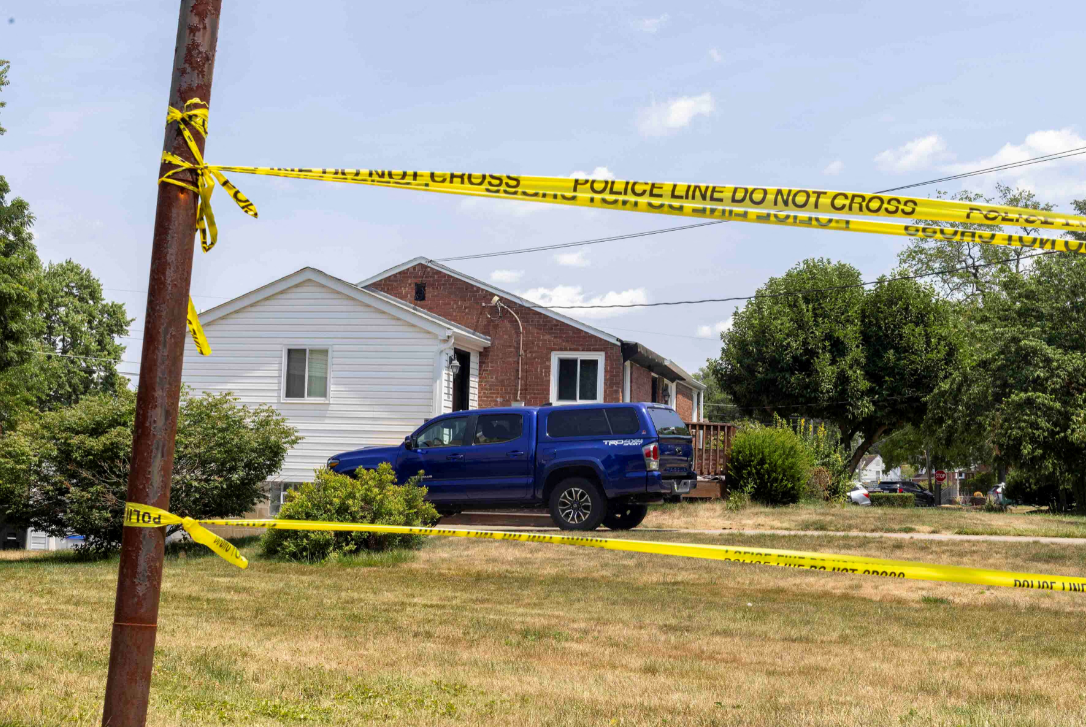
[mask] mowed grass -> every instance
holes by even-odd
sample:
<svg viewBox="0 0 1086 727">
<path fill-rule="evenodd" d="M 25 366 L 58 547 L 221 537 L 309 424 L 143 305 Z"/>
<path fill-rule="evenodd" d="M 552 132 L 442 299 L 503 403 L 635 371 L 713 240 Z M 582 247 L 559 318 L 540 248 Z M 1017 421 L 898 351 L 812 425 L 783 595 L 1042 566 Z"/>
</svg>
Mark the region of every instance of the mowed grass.
<svg viewBox="0 0 1086 727">
<path fill-rule="evenodd" d="M 800 504 L 788 507 L 771 507 L 753 506 L 730 512 L 722 501 L 714 500 L 653 506 L 643 525 L 647 528 L 764 530 L 796 530 L 820 532 L 895 532 L 1086 538 L 1086 517 L 1070 515 L 1054 515 L 1027 507 L 1013 508 L 1011 512 L 1002 513 L 947 506 L 936 508 L 894 508 L 846 505 Z"/>
<path fill-rule="evenodd" d="M 416 554 L 314 566 L 263 561 L 249 544 L 250 570 L 238 570 L 215 557 L 171 557 L 166 564 L 149 723 L 153 725 L 351 725 L 377 723 L 428 725 L 1025 725 L 1086 723 L 1086 596 L 866 577 L 538 544 L 435 538 Z M 77 563 L 66 557 L 4 555 L 0 572 L 5 597 L 0 635 L 0 726 L 98 724 L 104 687 L 117 562 Z M 866 540 L 829 536 L 790 537 L 633 533 L 632 537 L 841 552 L 1049 573 L 1086 574 L 1086 548 L 1074 545 Z"/>
</svg>

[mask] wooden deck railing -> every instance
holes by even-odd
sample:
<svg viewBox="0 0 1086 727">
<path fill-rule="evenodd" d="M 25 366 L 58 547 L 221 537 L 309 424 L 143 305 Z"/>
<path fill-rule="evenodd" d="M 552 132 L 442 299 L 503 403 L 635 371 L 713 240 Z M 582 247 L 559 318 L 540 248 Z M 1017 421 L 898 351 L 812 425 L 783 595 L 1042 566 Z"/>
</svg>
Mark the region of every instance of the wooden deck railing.
<svg viewBox="0 0 1086 727">
<path fill-rule="evenodd" d="M 699 477 L 717 477 L 726 475 L 731 444 L 736 430 L 735 426 L 727 423 L 705 422 L 688 422 L 687 425 L 693 437 L 694 457 L 694 468 Z"/>
</svg>

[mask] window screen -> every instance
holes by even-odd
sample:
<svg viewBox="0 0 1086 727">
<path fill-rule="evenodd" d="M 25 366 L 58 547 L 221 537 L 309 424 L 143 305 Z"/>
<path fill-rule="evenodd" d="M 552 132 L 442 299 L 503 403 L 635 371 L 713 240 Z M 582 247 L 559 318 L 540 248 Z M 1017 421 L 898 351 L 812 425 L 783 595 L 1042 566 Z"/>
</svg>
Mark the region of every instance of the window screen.
<svg viewBox="0 0 1086 727">
<path fill-rule="evenodd" d="M 510 441 L 520 438 L 523 430 L 523 417 L 519 414 L 494 414 L 490 415 L 480 415 L 477 421 L 474 444 L 490 444 Z"/>
<path fill-rule="evenodd" d="M 307 349 L 289 349 L 287 353 L 287 376 L 285 394 L 285 398 L 305 398 L 306 368 Z"/>
<path fill-rule="evenodd" d="M 636 412 L 633 408 L 625 407 L 621 408 L 613 408 L 604 410 L 610 423 L 612 433 L 616 435 L 627 435 L 639 433 L 641 427 L 639 419 Z"/>
<path fill-rule="evenodd" d="M 329 353 L 328 349 L 315 349 L 296 348 L 287 350 L 286 379 L 284 390 L 284 398 L 291 399 L 317 398 L 324 399 L 328 397 L 328 369 Z"/>
<path fill-rule="evenodd" d="M 576 401 L 578 398 L 578 359 L 559 359 L 558 364 L 558 384 L 557 399 L 560 401 Z"/>
<path fill-rule="evenodd" d="M 586 436 L 607 436 L 612 433 L 603 409 L 586 409 L 564 410 L 559 409 L 551 412 L 548 417 L 547 432 L 550 437 L 560 438 Z"/>
<path fill-rule="evenodd" d="M 597 385 L 599 362 L 597 359 L 582 359 L 580 362 L 580 368 L 578 398 L 580 400 L 592 401 L 597 399 Z"/>
</svg>

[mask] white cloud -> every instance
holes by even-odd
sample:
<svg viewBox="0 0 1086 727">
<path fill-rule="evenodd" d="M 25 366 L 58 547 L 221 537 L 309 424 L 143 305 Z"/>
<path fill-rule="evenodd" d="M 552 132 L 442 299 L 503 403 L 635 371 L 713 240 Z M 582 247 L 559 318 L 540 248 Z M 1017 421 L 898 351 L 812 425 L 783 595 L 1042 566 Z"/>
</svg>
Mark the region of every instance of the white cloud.
<svg viewBox="0 0 1086 727">
<path fill-rule="evenodd" d="M 569 253 L 561 253 L 556 255 L 555 258 L 559 265 L 570 267 L 589 267 L 592 263 L 585 255 L 583 251 L 577 251 Z"/>
<path fill-rule="evenodd" d="M 655 18 L 648 18 L 633 20 L 632 24 L 634 28 L 643 32 L 654 34 L 664 26 L 670 19 L 669 14 L 665 13 L 660 16 Z"/>
<path fill-rule="evenodd" d="M 824 175 L 833 176 L 840 174 L 844 167 L 842 160 L 835 160 L 824 168 L 823 173 Z"/>
<path fill-rule="evenodd" d="M 701 325 L 697 328 L 696 335 L 702 338 L 708 338 L 719 337 L 720 333 L 731 329 L 732 323 L 732 317 L 711 325 Z"/>
<path fill-rule="evenodd" d="M 500 269 L 492 272 L 489 277 L 490 282 L 509 284 L 518 282 L 524 275 L 524 270 L 514 270 Z"/>
<path fill-rule="evenodd" d="M 695 117 L 701 115 L 710 116 L 714 110 L 714 104 L 710 91 L 699 95 L 674 98 L 663 104 L 654 103 L 650 107 L 640 110 L 638 121 L 639 132 L 644 136 L 663 136 L 688 126 Z"/>
<path fill-rule="evenodd" d="M 570 172 L 569 178 L 586 179 L 615 179 L 615 175 L 606 166 L 596 166 L 593 171 L 589 173 L 581 170 Z"/>
<path fill-rule="evenodd" d="M 902 172 L 915 171 L 931 167 L 941 162 L 947 161 L 950 157 L 943 139 L 935 133 L 927 136 L 915 139 L 898 148 L 885 150 L 873 159 L 881 170 L 892 172 Z"/>
<path fill-rule="evenodd" d="M 957 173 L 993 166 L 1017 162 L 1032 158 L 1056 153 L 1086 146 L 1086 140 L 1070 129 L 1066 128 L 1059 130 L 1047 130 L 1037 131 L 1027 135 L 1023 143 L 1018 145 L 1007 143 L 992 156 L 978 160 L 947 165 L 945 170 Z M 1083 157 L 1071 158 L 1081 162 Z"/>
<path fill-rule="evenodd" d="M 722 56 L 716 48 L 713 48 L 708 51 L 710 57 L 713 61 L 718 63 L 722 61 Z"/>
<path fill-rule="evenodd" d="M 566 286 L 560 285 L 553 288 L 534 288 L 519 295 L 539 304 L 550 307 L 564 306 L 623 305 L 648 303 L 648 296 L 644 287 L 622 291 L 610 291 L 601 295 L 587 297 L 580 286 Z M 558 308 L 558 312 L 578 318 L 605 318 L 620 315 L 631 310 L 622 308 L 574 308 Z"/>
</svg>

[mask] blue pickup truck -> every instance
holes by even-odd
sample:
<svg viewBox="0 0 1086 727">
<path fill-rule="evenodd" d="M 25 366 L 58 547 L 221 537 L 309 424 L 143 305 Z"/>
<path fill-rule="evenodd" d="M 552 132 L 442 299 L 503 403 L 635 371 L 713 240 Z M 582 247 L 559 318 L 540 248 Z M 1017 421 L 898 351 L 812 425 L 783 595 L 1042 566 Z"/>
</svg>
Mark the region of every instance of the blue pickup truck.
<svg viewBox="0 0 1086 727">
<path fill-rule="evenodd" d="M 443 515 L 470 509 L 547 506 L 556 525 L 565 530 L 593 530 L 602 524 L 612 529 L 630 529 L 643 522 L 649 503 L 677 499 L 695 484 L 692 439 L 688 428 L 673 409 L 652 404 L 628 403 L 482 409 L 446 414 L 429 420 L 397 447 L 364 448 L 335 455 L 326 463 L 331 470 L 351 475 L 360 467 L 370 469 L 389 461 L 402 482 L 422 471 L 429 499 Z"/>
</svg>

